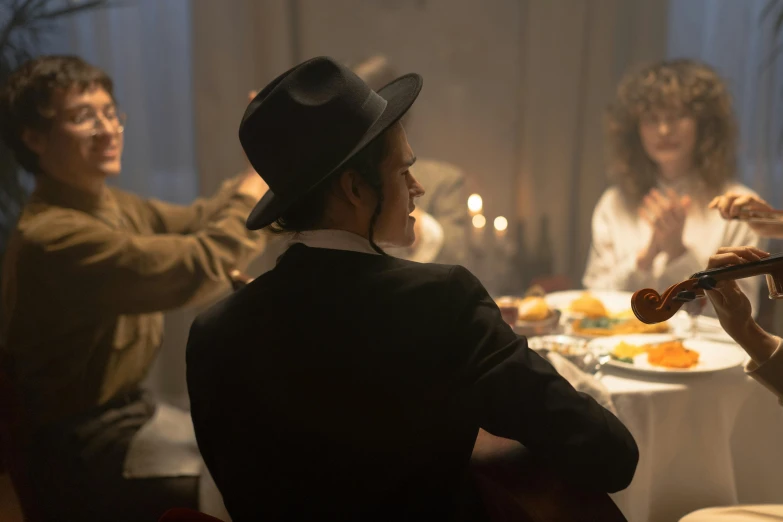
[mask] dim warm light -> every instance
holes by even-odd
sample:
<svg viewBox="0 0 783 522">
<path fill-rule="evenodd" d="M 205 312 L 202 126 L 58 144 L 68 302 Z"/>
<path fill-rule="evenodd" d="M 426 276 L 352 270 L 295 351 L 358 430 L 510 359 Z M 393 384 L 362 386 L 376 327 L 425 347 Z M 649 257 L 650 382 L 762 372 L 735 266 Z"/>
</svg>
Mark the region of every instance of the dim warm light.
<svg viewBox="0 0 783 522">
<path fill-rule="evenodd" d="M 483 207 L 483 200 L 479 194 L 471 194 L 469 197 L 467 202 L 469 211 L 472 213 L 477 214 L 482 211 Z"/>
<path fill-rule="evenodd" d="M 507 219 L 503 216 L 499 216 L 494 219 L 494 226 L 495 230 L 500 231 L 504 231 L 508 228 L 508 223 Z"/>
<path fill-rule="evenodd" d="M 483 228 L 486 224 L 486 219 L 482 214 L 478 214 L 474 216 L 473 215 L 472 221 L 473 227 L 479 229 Z"/>
</svg>

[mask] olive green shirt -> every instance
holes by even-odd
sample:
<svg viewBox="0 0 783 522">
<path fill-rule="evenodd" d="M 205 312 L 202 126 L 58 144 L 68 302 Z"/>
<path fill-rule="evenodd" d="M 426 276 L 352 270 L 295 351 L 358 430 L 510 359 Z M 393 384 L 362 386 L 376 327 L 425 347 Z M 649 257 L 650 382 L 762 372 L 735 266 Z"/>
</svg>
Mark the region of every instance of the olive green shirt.
<svg viewBox="0 0 783 522">
<path fill-rule="evenodd" d="M 138 387 L 153 362 L 162 341 L 163 312 L 217 296 L 229 288 L 228 272 L 236 267 L 241 269 L 264 248 L 264 234 L 246 230 L 245 220 L 254 202 L 250 197 L 237 194 L 238 179 L 227 181 L 217 195 L 185 207 L 143 198 L 107 187 L 100 196 L 89 194 L 49 178 L 42 178 L 24 210 L 9 243 L 3 267 L 0 327 L 0 358 L 21 398 L 29 423 L 40 426 L 84 412 Z"/>
</svg>

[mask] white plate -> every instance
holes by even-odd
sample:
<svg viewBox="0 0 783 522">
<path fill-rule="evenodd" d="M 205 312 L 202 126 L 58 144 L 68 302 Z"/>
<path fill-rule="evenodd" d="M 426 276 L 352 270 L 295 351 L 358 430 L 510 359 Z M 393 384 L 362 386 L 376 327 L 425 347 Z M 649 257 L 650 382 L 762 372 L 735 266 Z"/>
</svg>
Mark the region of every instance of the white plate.
<svg viewBox="0 0 783 522">
<path fill-rule="evenodd" d="M 631 304 L 632 292 L 609 291 L 589 291 L 589 293 L 600 300 L 610 314 L 631 310 Z M 550 308 L 556 308 L 561 310 L 564 314 L 570 312 L 570 306 L 572 302 L 584 294 L 587 290 L 573 290 L 571 291 L 554 292 L 546 295 L 545 299 Z"/>
<path fill-rule="evenodd" d="M 696 338 L 683 340 L 684 347 L 699 352 L 699 361 L 696 366 L 686 369 L 668 368 L 651 365 L 648 361 L 646 353 L 636 356 L 632 364 L 610 359 L 606 365 L 649 374 L 699 374 L 720 371 L 742 365 L 746 359 L 745 352 L 735 345 L 721 342 L 717 342 Z M 602 354 L 608 354 L 621 342 L 636 345 L 656 344 L 668 341 L 675 340 L 675 336 L 664 334 L 638 334 L 634 335 L 614 336 L 594 339 L 588 344 L 588 348 Z"/>
</svg>

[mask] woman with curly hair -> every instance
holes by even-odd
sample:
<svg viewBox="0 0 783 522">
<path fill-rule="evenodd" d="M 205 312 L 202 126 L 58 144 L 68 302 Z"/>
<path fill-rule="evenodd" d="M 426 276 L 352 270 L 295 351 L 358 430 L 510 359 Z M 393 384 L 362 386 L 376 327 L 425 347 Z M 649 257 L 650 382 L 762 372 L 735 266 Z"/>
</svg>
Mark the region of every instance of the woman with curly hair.
<svg viewBox="0 0 783 522">
<path fill-rule="evenodd" d="M 710 201 L 723 192 L 754 194 L 749 189 L 735 182 L 737 135 L 730 97 L 725 84 L 709 66 L 692 60 L 679 59 L 659 62 L 627 76 L 619 84 L 616 99 L 607 113 L 607 130 L 612 186 L 605 191 L 594 210 L 592 225 L 592 245 L 583 282 L 587 289 L 629 291 L 647 287 L 662 290 L 703 269 L 711 255 L 721 246 L 759 246 L 760 237 L 743 222 L 723 220 L 719 213 L 708 208 Z M 759 288 L 759 278 L 739 281 L 755 310 Z"/>
</svg>

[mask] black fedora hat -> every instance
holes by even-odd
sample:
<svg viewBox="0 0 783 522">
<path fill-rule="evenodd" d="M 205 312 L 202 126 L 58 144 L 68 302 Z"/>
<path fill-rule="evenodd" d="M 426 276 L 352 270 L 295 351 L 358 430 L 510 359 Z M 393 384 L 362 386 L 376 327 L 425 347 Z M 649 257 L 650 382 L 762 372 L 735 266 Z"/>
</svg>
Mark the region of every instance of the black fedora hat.
<svg viewBox="0 0 783 522">
<path fill-rule="evenodd" d="M 303 63 L 282 74 L 268 85 L 251 101 L 244 114 L 239 129 L 240 142 L 251 164 L 269 186 L 269 190 L 250 213 L 246 225 L 253 231 L 268 226 L 295 203 L 325 180 L 384 131 L 400 119 L 414 102 L 422 87 L 422 78 L 416 74 L 407 74 L 393 81 L 376 93 L 348 68 L 329 57 L 317 57 Z"/>
</svg>

